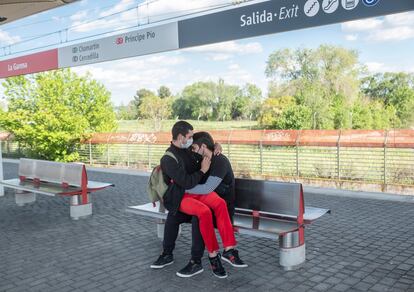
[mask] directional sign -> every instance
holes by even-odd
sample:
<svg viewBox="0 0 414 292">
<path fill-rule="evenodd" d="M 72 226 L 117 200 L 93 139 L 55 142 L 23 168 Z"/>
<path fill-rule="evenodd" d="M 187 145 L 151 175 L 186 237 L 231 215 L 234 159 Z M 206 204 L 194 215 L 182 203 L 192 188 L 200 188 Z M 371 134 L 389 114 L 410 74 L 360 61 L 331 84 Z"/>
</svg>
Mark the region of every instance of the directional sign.
<svg viewBox="0 0 414 292">
<path fill-rule="evenodd" d="M 170 23 L 73 45 L 45 52 L 34 54 L 0 62 L 0 78 L 60 68 L 77 66 L 155 53 L 202 45 L 294 30 L 396 13 L 414 10 L 414 0 L 271 0 L 183 20 L 178 22 Z"/>
<path fill-rule="evenodd" d="M 135 31 L 86 42 L 69 46 L 63 48 L 59 48 L 58 59 L 59 68 L 70 67 L 95 63 L 131 57 L 143 55 L 178 49 L 178 27 L 177 22 Z"/>
<path fill-rule="evenodd" d="M 188 19 L 179 22 L 179 32 L 180 48 L 196 46 L 263 35 L 295 30 L 365 18 L 414 10 L 414 0 L 293 0 L 274 0 L 256 4 Z"/>
<path fill-rule="evenodd" d="M 0 61 L 0 78 L 1 78 L 39 72 L 51 70 L 58 68 L 58 53 L 57 49 L 47 51 L 20 57 L 2 61 Z"/>
</svg>

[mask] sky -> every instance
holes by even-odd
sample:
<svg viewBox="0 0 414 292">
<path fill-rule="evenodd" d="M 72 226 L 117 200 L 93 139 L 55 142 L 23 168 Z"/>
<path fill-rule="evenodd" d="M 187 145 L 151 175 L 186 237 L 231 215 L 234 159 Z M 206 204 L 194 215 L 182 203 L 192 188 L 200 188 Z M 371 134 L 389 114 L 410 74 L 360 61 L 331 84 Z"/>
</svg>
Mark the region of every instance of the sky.
<svg viewBox="0 0 414 292">
<path fill-rule="evenodd" d="M 336 45 L 355 50 L 359 53 L 359 60 L 372 72 L 400 71 L 414 72 L 414 13 L 410 12 L 331 25 L 282 33 L 170 52 L 119 60 L 73 68 L 79 74 L 90 72 L 93 78 L 101 82 L 112 94 L 112 102 L 116 105 L 126 104 L 133 99 L 135 92 L 141 88 L 155 90 L 162 85 L 168 86 L 174 94 L 179 93 L 186 85 L 199 81 L 216 81 L 221 78 L 227 83 L 242 86 L 247 83 L 253 83 L 260 87 L 266 96 L 268 81 L 264 73 L 268 56 L 275 50 L 286 48 L 315 48 L 322 44 Z M 52 10 L 4 25 L 0 25 L 0 60 L 11 57 L 4 57 L 2 52 L 11 48 L 12 52 L 27 51 L 48 43 L 57 48 L 56 43 L 67 40 L 73 43 L 85 41 L 77 39 L 95 35 L 99 38 L 106 36 L 101 34 L 116 30 L 135 30 L 137 25 L 145 25 L 148 21 L 152 22 L 226 4 L 233 1 L 225 0 L 106 0 L 102 1 L 82 0 L 76 3 Z M 44 36 L 31 41 L 24 41 L 39 35 Z M 0 85 L 0 97 L 3 90 Z"/>
</svg>

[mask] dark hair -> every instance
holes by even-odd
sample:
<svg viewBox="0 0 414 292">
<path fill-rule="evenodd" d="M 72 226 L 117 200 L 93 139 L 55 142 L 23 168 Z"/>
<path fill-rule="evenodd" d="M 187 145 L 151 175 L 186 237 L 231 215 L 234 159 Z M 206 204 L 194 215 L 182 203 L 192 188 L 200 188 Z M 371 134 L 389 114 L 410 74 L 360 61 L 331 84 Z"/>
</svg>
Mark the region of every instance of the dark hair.
<svg viewBox="0 0 414 292">
<path fill-rule="evenodd" d="M 193 130 L 193 126 L 187 122 L 185 121 L 179 121 L 175 123 L 172 128 L 172 139 L 175 140 L 177 139 L 179 134 L 185 136 L 187 135 L 189 131 Z"/>
<path fill-rule="evenodd" d="M 192 142 L 200 147 L 201 147 L 202 144 L 205 144 L 209 150 L 214 151 L 214 141 L 212 137 L 209 133 L 205 132 L 198 132 L 193 135 L 194 142 Z"/>
<path fill-rule="evenodd" d="M 198 132 L 194 133 L 193 138 L 194 142 L 195 141 L 201 138 L 205 138 L 204 137 L 210 140 L 214 145 L 214 140 L 212 136 L 207 132 L 203 131 Z"/>
</svg>

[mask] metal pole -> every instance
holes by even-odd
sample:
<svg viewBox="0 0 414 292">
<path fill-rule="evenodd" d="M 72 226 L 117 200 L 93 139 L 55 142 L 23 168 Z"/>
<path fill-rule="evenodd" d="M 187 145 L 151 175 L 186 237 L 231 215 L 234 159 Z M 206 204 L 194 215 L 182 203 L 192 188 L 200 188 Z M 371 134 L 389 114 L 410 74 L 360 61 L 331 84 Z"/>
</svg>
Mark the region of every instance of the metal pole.
<svg viewBox="0 0 414 292">
<path fill-rule="evenodd" d="M 261 140 L 259 145 L 260 149 L 260 167 L 261 175 L 263 175 L 263 147 L 262 140 Z"/>
<path fill-rule="evenodd" d="M 130 156 L 129 145 L 129 141 L 127 144 L 127 166 L 129 169 L 130 165 Z"/>
<path fill-rule="evenodd" d="M 296 152 L 296 176 L 299 177 L 299 145 L 301 130 L 299 130 L 298 133 L 298 135 L 295 142 Z"/>
<path fill-rule="evenodd" d="M 89 164 L 92 165 L 92 148 L 91 141 L 89 141 Z"/>
<path fill-rule="evenodd" d="M 228 156 L 227 154 L 229 161 L 230 159 L 230 153 L 231 155 L 230 150 L 230 148 L 231 138 L 233 130 L 230 130 L 230 131 L 227 142 L 228 154 Z"/>
<path fill-rule="evenodd" d="M 150 154 L 150 144 L 148 144 L 147 147 L 147 151 L 148 161 L 148 165 L 149 169 L 151 169 L 151 165 Z"/>
<path fill-rule="evenodd" d="M 109 143 L 107 143 L 107 163 L 108 167 L 110 164 L 110 160 L 109 147 Z"/>
<path fill-rule="evenodd" d="M 340 130 L 339 135 L 337 142 L 337 177 L 339 181 L 340 179 L 340 142 L 342 130 Z"/>
<path fill-rule="evenodd" d="M 2 143 L 0 140 L 0 180 L 2 181 L 4 180 L 3 173 L 3 168 L 2 151 Z M 3 196 L 4 196 L 4 188 L 1 184 L 0 189 L 0 197 Z"/>
<path fill-rule="evenodd" d="M 383 176 L 384 189 L 386 189 L 387 181 L 387 173 L 386 169 L 387 159 L 387 149 L 388 135 L 389 131 L 386 131 L 385 136 L 384 144 L 384 148 L 383 155 L 384 155 L 383 159 L 384 163 L 383 168 L 383 172 L 384 178 Z"/>
</svg>

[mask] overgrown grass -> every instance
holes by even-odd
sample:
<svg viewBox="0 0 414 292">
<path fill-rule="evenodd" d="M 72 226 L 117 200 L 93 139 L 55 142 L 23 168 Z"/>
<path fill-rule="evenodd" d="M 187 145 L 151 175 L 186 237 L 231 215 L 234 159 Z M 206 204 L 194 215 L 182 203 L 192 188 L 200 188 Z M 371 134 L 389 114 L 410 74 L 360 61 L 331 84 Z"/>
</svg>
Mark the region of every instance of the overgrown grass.
<svg viewBox="0 0 414 292">
<path fill-rule="evenodd" d="M 248 130 L 253 129 L 258 129 L 259 127 L 257 121 L 208 121 L 186 120 L 191 123 L 196 130 L 215 130 L 246 129 Z M 117 132 L 150 132 L 154 131 L 154 122 L 150 120 L 135 120 L 131 121 L 125 120 L 119 120 L 118 123 L 118 127 Z M 161 122 L 161 131 L 170 131 L 172 127 L 176 120 L 166 120 Z"/>
</svg>

